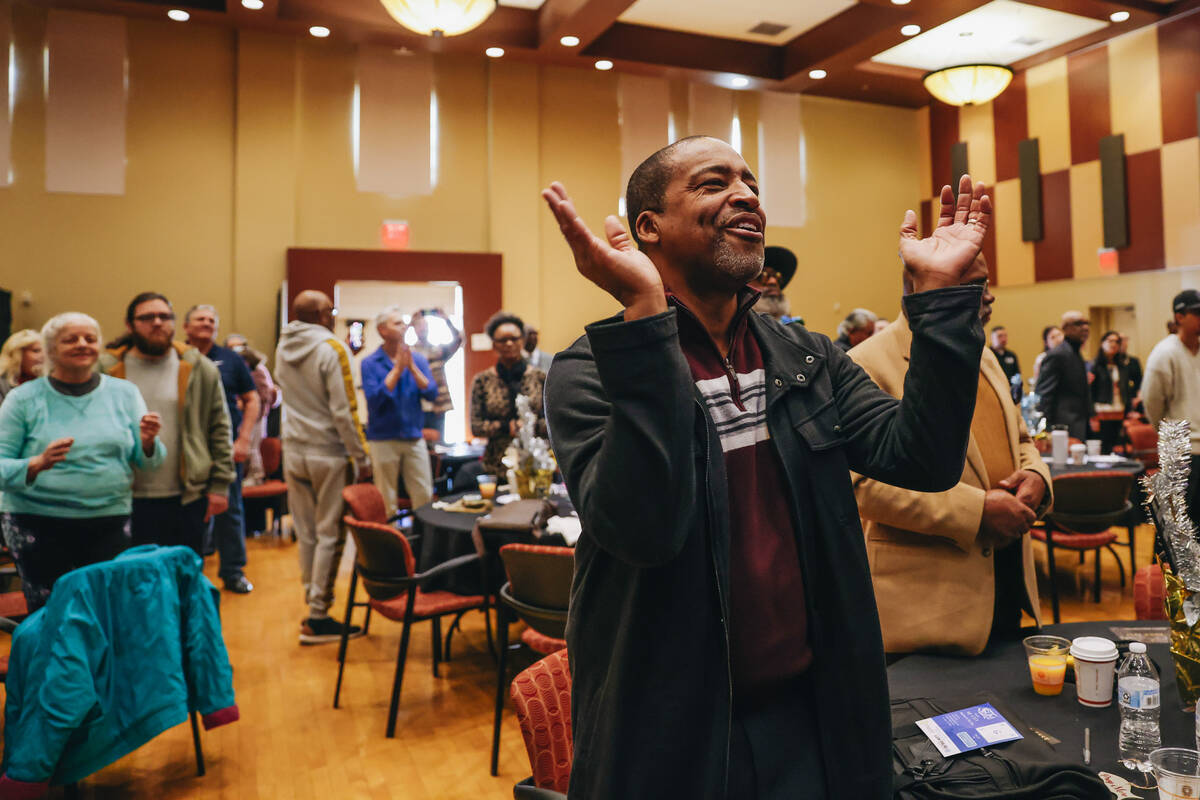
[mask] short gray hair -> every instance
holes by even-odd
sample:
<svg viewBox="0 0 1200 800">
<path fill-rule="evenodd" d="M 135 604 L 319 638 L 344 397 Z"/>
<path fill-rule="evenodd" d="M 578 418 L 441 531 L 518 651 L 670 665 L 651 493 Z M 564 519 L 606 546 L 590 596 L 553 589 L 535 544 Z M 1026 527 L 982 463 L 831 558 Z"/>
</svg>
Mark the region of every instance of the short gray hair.
<svg viewBox="0 0 1200 800">
<path fill-rule="evenodd" d="M 210 311 L 213 315 L 215 321 L 219 327 L 220 320 L 219 313 L 213 305 L 209 304 L 197 304 L 189 308 L 184 317 L 184 324 L 186 325 L 193 313 L 203 310 L 206 311 Z"/>
<path fill-rule="evenodd" d="M 58 338 L 66 327 L 73 324 L 88 325 L 96 331 L 98 341 L 102 338 L 99 323 L 92 317 L 81 312 L 64 312 L 53 317 L 42 327 L 41 334 L 45 359 L 52 367 L 55 363 L 55 344 Z"/>
<path fill-rule="evenodd" d="M 849 334 L 851 332 L 865 329 L 874 325 L 877 319 L 877 315 L 867 309 L 861 308 L 857 308 L 850 312 L 839 326 L 839 333 Z"/>
<path fill-rule="evenodd" d="M 401 305 L 393 304 L 385 307 L 378 313 L 375 319 L 375 323 L 377 328 L 381 327 L 385 323 L 394 315 L 405 313 Z"/>
</svg>

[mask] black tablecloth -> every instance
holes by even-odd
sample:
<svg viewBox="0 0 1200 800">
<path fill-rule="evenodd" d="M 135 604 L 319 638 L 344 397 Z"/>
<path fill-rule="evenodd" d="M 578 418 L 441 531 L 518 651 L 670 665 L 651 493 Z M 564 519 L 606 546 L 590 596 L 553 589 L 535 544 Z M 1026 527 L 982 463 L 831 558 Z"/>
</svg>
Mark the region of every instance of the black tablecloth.
<svg viewBox="0 0 1200 800">
<path fill-rule="evenodd" d="M 1069 464 L 1059 465 L 1045 459 L 1045 462 L 1050 471 L 1052 478 L 1073 473 L 1096 472 L 1101 471 L 1122 472 L 1137 475 L 1144 471 L 1145 467 L 1140 461 L 1129 459 L 1123 459 L 1116 462 L 1108 462 L 1086 463 L 1081 465 Z"/>
<path fill-rule="evenodd" d="M 920 655 L 907 656 L 888 668 L 889 691 L 894 700 L 918 697 L 965 699 L 986 691 L 1000 699 L 1025 722 L 1063 741 L 1053 747 L 1064 760 L 1081 763 L 1085 726 L 1091 729 L 1091 769 L 1112 773 L 1143 785 L 1153 782 L 1122 768 L 1118 762 L 1119 709 L 1116 701 L 1106 709 L 1086 708 L 1077 701 L 1074 684 L 1068 682 L 1058 697 L 1042 697 L 1033 691 L 1023 643 L 1019 639 L 991 646 L 978 658 Z M 1195 747 L 1194 716 L 1182 711 L 1171 658 L 1167 644 L 1148 644 L 1148 652 L 1159 668 L 1162 691 L 1160 722 L 1163 746 Z M 1110 628 L 1166 628 L 1163 621 L 1113 621 L 1063 624 L 1044 627 L 1041 632 L 1071 638 L 1088 635 L 1118 640 Z M 1155 790 L 1134 790 L 1144 798 L 1156 798 Z"/>
<path fill-rule="evenodd" d="M 413 532 L 420 535 L 418 562 L 418 571 L 424 571 L 458 556 L 477 552 L 471 535 L 476 521 L 482 514 L 436 510 L 431 503 L 414 510 Z M 479 565 L 469 564 L 431 580 L 422 588 L 426 591 L 447 591 L 465 595 L 482 594 L 483 574 Z M 556 516 L 566 516 L 573 512 L 573 507 L 567 497 L 550 497 L 550 502 L 554 505 Z M 547 544 L 565 544 L 559 535 L 551 539 L 544 537 L 541 542 Z M 450 504 L 463 496 L 464 492 L 441 498 Z"/>
</svg>

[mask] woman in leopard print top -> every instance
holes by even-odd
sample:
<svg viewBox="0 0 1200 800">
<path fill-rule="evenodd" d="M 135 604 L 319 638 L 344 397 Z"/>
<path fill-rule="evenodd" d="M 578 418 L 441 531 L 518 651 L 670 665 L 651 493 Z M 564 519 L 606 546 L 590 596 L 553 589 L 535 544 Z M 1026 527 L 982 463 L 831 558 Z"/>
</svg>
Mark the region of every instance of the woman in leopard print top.
<svg viewBox="0 0 1200 800">
<path fill-rule="evenodd" d="M 489 439 L 482 460 L 485 472 L 503 477 L 505 470 L 501 460 L 518 427 L 515 399 L 517 394 L 527 395 L 538 417 L 536 434 L 543 437 L 547 435 L 543 403 L 545 373 L 529 364 L 522 355 L 525 328 L 521 319 L 506 312 L 499 312 L 488 321 L 485 330 L 491 339 L 498 358 L 497 364 L 475 375 L 472 385 L 470 407 L 472 435 Z"/>
</svg>

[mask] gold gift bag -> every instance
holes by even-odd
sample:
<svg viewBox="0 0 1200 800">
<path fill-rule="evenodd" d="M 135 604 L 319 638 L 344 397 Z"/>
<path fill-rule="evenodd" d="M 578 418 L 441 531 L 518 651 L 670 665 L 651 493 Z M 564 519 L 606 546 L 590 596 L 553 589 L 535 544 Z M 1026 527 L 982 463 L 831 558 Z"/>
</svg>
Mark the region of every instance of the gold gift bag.
<svg viewBox="0 0 1200 800">
<path fill-rule="evenodd" d="M 1164 609 L 1170 624 L 1170 649 L 1175 666 L 1177 684 L 1182 703 L 1188 711 L 1193 710 L 1200 696 L 1200 603 L 1193 610 L 1190 603 L 1185 610 L 1185 604 L 1192 595 L 1181 580 L 1173 574 L 1169 566 L 1161 564 L 1165 586 Z M 1188 623 L 1188 610 L 1191 610 L 1195 620 L 1192 624 Z"/>
</svg>

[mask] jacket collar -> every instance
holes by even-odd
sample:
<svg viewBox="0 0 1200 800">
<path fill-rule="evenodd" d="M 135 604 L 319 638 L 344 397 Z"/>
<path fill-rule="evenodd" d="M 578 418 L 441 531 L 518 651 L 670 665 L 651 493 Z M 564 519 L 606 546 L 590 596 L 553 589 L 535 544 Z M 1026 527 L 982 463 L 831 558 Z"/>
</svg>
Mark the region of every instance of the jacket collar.
<svg viewBox="0 0 1200 800">
<path fill-rule="evenodd" d="M 756 337 L 763 354 L 768 403 L 768 407 L 792 388 L 805 389 L 811 386 L 828 358 L 810 340 L 811 333 L 796 331 L 794 336 L 784 325 L 766 315 L 752 313 L 748 315 L 749 330 Z"/>
</svg>

